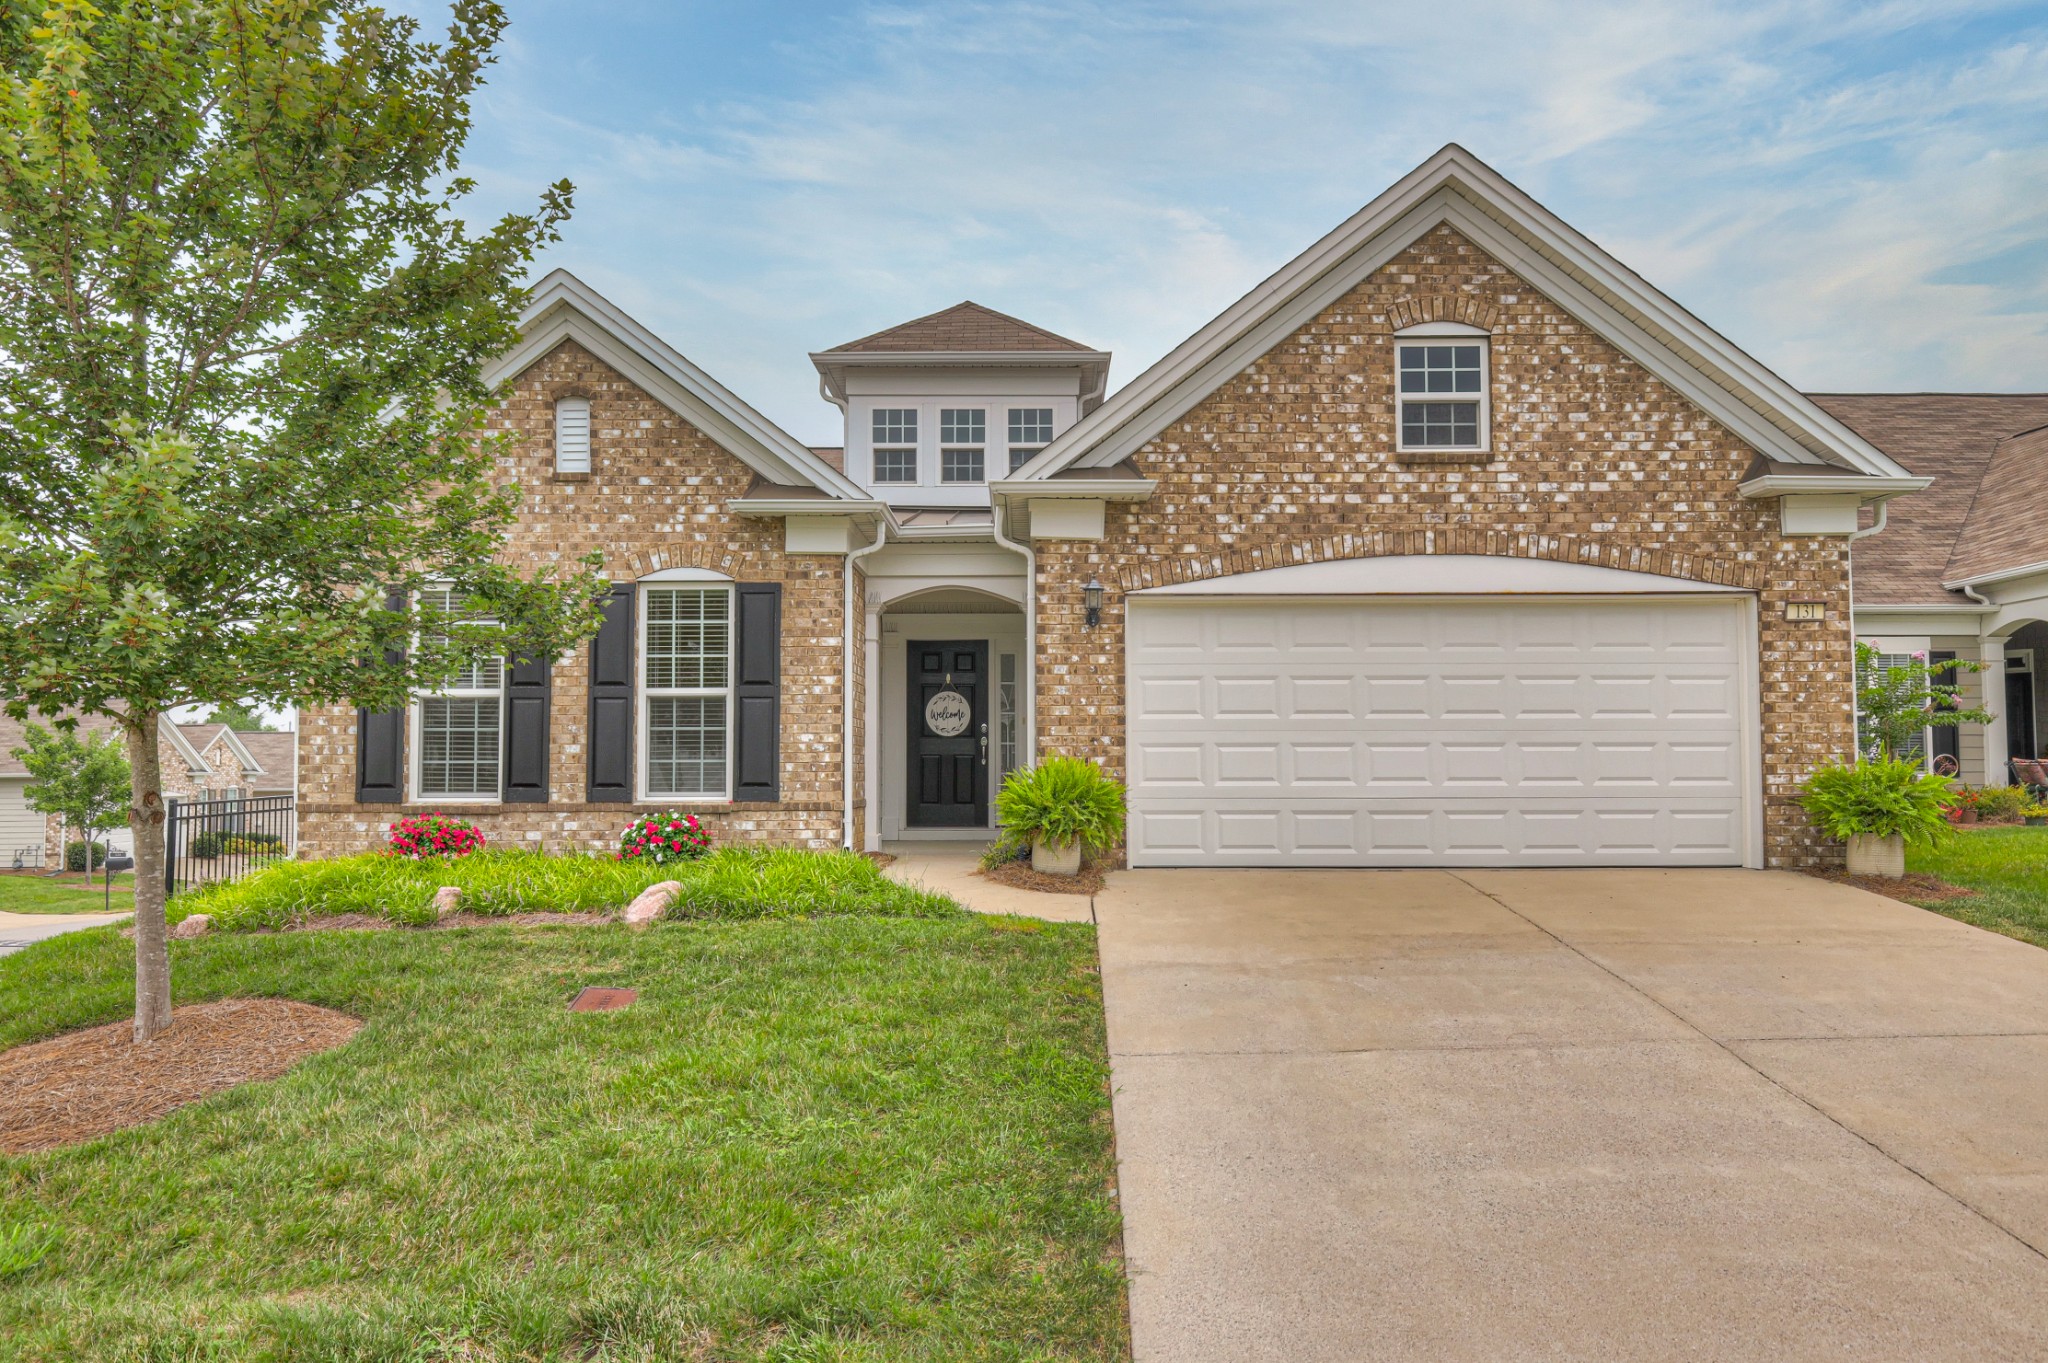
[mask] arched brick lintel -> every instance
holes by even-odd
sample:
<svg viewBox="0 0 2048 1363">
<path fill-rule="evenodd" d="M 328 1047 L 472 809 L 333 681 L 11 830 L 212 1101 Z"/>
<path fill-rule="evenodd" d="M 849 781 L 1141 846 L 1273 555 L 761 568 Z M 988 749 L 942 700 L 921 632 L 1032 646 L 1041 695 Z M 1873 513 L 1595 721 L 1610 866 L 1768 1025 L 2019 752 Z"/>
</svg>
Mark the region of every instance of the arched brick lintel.
<svg viewBox="0 0 2048 1363">
<path fill-rule="evenodd" d="M 1462 323 L 1490 332 L 1497 328 L 1500 310 L 1493 302 L 1471 294 L 1450 292 L 1406 296 L 1390 305 L 1388 311 L 1388 323 L 1396 330 L 1431 322 L 1445 321 Z"/>
<path fill-rule="evenodd" d="M 1297 542 L 1286 546 L 1221 550 L 1120 567 L 1115 574 L 1121 593 L 1208 580 L 1279 567 L 1390 556 L 1463 555 L 1547 560 L 1646 573 L 1758 592 L 1766 587 L 1765 570 L 1754 562 L 1619 544 L 1602 537 L 1529 534 L 1452 527 L 1423 530 L 1346 533 Z"/>
</svg>

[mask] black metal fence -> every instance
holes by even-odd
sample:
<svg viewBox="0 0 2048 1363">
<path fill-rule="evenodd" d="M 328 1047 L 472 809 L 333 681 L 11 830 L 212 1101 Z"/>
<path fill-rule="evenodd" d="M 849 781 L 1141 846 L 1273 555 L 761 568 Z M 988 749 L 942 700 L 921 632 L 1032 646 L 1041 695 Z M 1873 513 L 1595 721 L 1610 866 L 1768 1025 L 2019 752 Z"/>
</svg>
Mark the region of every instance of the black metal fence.
<svg viewBox="0 0 2048 1363">
<path fill-rule="evenodd" d="M 201 884 L 234 879 L 293 854 L 295 847 L 295 797 L 281 796 L 184 800 L 174 797 L 167 800 L 167 894 Z"/>
</svg>

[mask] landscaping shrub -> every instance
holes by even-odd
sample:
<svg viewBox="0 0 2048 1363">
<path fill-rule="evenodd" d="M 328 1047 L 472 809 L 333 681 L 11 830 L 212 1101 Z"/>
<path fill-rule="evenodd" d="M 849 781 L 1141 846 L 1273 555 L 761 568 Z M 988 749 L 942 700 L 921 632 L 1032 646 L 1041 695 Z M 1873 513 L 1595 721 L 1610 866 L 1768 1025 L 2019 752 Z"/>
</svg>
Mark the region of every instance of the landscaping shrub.
<svg viewBox="0 0 2048 1363">
<path fill-rule="evenodd" d="M 710 850 L 710 838 L 695 815 L 669 811 L 661 814 L 638 817 L 622 831 L 619 854 L 620 860 L 645 860 L 657 865 L 699 859 Z"/>
<path fill-rule="evenodd" d="M 1982 788 L 1974 792 L 1974 803 L 1981 821 L 2004 823 L 2016 822 L 2022 819 L 2034 801 L 2023 786 L 1995 786 Z"/>
<path fill-rule="evenodd" d="M 1854 765 L 1834 765 L 1816 770 L 1801 795 L 1802 804 L 1825 834 L 1843 842 L 1856 835 L 1903 836 L 1909 845 L 1933 845 L 1951 832 L 1945 812 L 1957 797 L 1944 778 L 1923 772 L 1913 761 L 1876 758 Z"/>
<path fill-rule="evenodd" d="M 390 855 L 412 858 L 450 858 L 466 856 L 485 848 L 485 836 L 476 825 L 438 813 L 407 816 L 391 825 L 388 848 Z"/>
<path fill-rule="evenodd" d="M 1052 754 L 1035 767 L 1011 772 L 997 796 L 997 813 L 1005 841 L 1028 846 L 1034 838 L 1062 849 L 1079 841 L 1087 851 L 1100 852 L 1118 843 L 1124 828 L 1124 787 L 1091 762 Z"/>
<path fill-rule="evenodd" d="M 187 847 L 187 854 L 196 858 L 210 860 L 222 855 L 258 855 L 266 853 L 282 853 L 282 840 L 278 835 L 261 833 L 238 833 L 222 830 L 208 830 L 194 835 Z"/>
<path fill-rule="evenodd" d="M 434 922 L 434 892 L 444 884 L 460 888 L 462 911 L 495 917 L 524 912 L 612 912 L 652 885 L 673 878 L 685 887 L 669 916 L 697 918 L 803 917 L 830 914 L 933 916 L 958 911 L 951 901 L 890 882 L 865 858 L 852 853 L 727 848 L 681 866 L 592 855 L 553 855 L 527 850 L 486 851 L 452 859 L 397 857 L 374 853 L 336 859 L 278 863 L 234 882 L 213 884 L 176 896 L 174 916 L 205 912 L 220 930 L 283 928 L 318 917 L 357 913 L 415 927 Z"/>
<path fill-rule="evenodd" d="M 82 872 L 87 870 L 87 844 L 81 841 L 74 841 L 67 845 L 65 853 L 65 869 L 71 872 Z M 108 853 L 107 843 L 95 840 L 91 844 L 91 867 L 96 870 L 103 866 Z"/>
</svg>

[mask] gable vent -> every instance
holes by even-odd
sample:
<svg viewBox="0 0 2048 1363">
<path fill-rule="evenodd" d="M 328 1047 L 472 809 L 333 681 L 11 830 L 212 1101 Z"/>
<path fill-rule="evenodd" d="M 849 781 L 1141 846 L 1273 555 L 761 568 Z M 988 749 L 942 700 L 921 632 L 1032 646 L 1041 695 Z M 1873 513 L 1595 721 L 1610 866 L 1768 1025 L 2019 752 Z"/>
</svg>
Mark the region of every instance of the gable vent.
<svg viewBox="0 0 2048 1363">
<path fill-rule="evenodd" d="M 588 473 L 591 467 L 590 450 L 590 414 L 588 398 L 564 398 L 557 402 L 555 408 L 555 468 L 557 473 Z"/>
</svg>

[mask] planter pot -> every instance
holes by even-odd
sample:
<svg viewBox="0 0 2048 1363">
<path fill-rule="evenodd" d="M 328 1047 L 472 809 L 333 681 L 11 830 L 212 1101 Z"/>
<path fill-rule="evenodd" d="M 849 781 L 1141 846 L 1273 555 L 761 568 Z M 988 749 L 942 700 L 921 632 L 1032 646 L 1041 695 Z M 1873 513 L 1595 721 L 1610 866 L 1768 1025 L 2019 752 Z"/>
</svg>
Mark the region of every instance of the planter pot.
<svg viewBox="0 0 2048 1363">
<path fill-rule="evenodd" d="M 1958 813 L 1955 820 L 1958 824 L 1967 825 L 1976 825 L 1979 821 L 1980 816 L 1977 810 L 1963 810 Z"/>
<path fill-rule="evenodd" d="M 1059 847 L 1035 838 L 1032 842 L 1032 869 L 1042 874 L 1066 876 L 1075 876 L 1079 874 L 1082 849 L 1078 841 L 1064 847 Z"/>
<path fill-rule="evenodd" d="M 1856 835 L 1849 839 L 1847 847 L 1847 870 L 1852 875 L 1898 878 L 1905 874 L 1904 845 L 1902 836 Z"/>
</svg>

